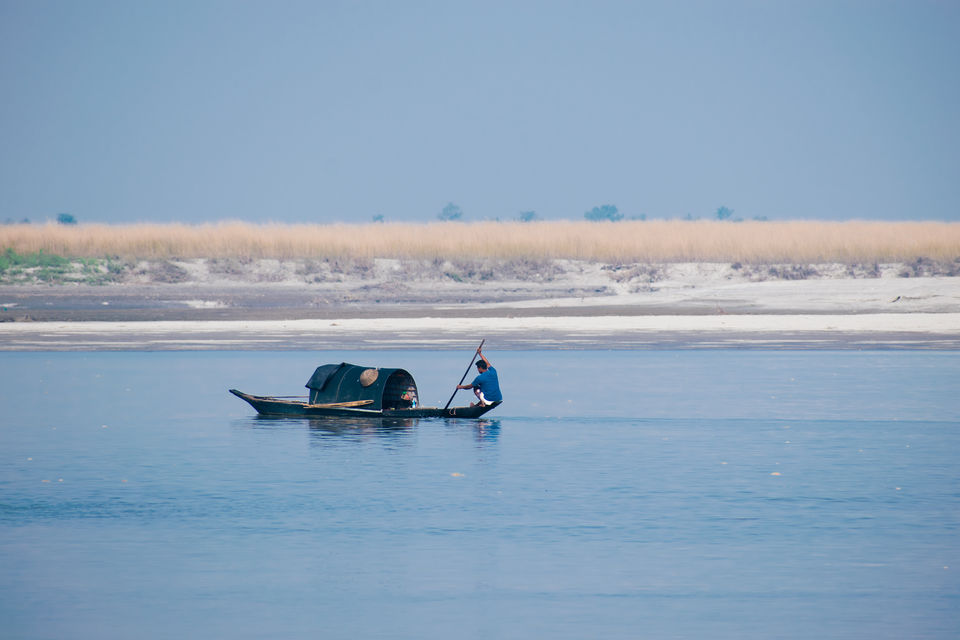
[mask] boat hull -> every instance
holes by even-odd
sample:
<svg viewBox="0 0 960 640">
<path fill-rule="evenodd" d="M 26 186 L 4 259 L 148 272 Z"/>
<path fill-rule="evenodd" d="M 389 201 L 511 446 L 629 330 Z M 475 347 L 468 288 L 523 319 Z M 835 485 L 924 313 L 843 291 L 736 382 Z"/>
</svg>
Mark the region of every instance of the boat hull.
<svg viewBox="0 0 960 640">
<path fill-rule="evenodd" d="M 422 407 L 399 409 L 377 410 L 358 407 L 335 407 L 310 405 L 304 402 L 289 401 L 276 398 L 250 395 L 231 388 L 229 392 L 249 403 L 260 415 L 280 417 L 306 417 L 310 418 L 327 417 L 398 418 L 463 418 L 472 419 L 480 417 L 500 404 L 499 402 L 487 406 L 453 407 L 446 408 Z"/>
</svg>

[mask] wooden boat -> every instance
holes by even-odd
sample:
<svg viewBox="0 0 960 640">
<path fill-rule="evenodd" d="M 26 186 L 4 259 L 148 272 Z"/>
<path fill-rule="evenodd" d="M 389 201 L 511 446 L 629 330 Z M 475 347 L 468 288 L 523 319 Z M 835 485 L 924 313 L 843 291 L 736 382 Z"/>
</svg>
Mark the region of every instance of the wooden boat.
<svg viewBox="0 0 960 640">
<path fill-rule="evenodd" d="M 440 417 L 453 418 L 478 418 L 498 406 L 500 402 L 485 406 L 449 407 L 445 408 L 421 407 L 415 381 L 409 373 L 402 369 L 374 368 L 344 363 L 319 366 L 305 385 L 311 393 L 303 400 L 269 396 L 256 396 L 233 389 L 228 391 L 250 404 L 259 414 L 268 416 L 311 417 L 420 418 Z"/>
</svg>

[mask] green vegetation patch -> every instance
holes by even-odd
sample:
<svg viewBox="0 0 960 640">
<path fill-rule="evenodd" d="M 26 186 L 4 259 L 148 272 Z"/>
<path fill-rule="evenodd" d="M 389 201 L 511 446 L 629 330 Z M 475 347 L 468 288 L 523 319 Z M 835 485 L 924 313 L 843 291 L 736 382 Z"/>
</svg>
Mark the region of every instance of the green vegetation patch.
<svg viewBox="0 0 960 640">
<path fill-rule="evenodd" d="M 77 258 L 73 259 L 41 251 L 30 253 L 19 253 L 10 247 L 0 252 L 0 284 L 33 284 L 42 283 L 53 284 L 76 283 L 99 285 L 115 282 L 121 279 L 129 269 L 129 265 L 115 258 Z"/>
<path fill-rule="evenodd" d="M 35 253 L 28 253 L 22 254 L 18 253 L 11 248 L 7 248 L 0 256 L 0 272 L 5 272 L 12 268 L 32 268 L 36 267 L 49 268 L 63 268 L 69 265 L 70 261 L 64 257 L 56 255 L 44 253 L 42 250 Z"/>
</svg>

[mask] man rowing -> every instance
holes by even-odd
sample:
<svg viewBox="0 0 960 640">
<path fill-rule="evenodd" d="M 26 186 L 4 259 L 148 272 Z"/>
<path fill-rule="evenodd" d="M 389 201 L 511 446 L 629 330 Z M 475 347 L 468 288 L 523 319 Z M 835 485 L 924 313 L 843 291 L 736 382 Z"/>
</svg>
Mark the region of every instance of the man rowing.
<svg viewBox="0 0 960 640">
<path fill-rule="evenodd" d="M 479 373 L 471 383 L 466 385 L 458 385 L 456 389 L 473 389 L 478 399 L 478 404 L 486 406 L 503 401 L 496 370 L 489 362 L 479 349 L 477 355 L 481 358 L 476 363 L 477 368 Z M 472 402 L 471 406 L 476 406 Z"/>
</svg>

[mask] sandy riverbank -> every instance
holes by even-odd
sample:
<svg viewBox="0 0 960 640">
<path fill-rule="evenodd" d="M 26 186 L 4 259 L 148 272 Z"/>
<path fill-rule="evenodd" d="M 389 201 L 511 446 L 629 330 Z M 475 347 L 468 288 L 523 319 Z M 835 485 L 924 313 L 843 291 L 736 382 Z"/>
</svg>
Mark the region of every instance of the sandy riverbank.
<svg viewBox="0 0 960 640">
<path fill-rule="evenodd" d="M 0 326 L 0 350 L 178 350 L 235 349 L 246 350 L 289 349 L 320 350 L 424 348 L 469 348 L 482 337 L 499 349 L 578 348 L 612 349 L 651 348 L 733 348 L 737 347 L 858 349 L 869 348 L 960 348 L 960 314 L 767 315 L 679 316 L 614 316 L 442 317 L 268 321 L 146 321 L 142 322 L 22 323 Z"/>
<path fill-rule="evenodd" d="M 71 285 L 0 285 L 0 350 L 191 349 L 304 349 L 467 348 L 483 336 L 500 348 L 672 348 L 748 346 L 774 348 L 960 348 L 960 278 L 909 274 L 903 265 L 881 265 L 866 273 L 844 265 L 740 267 L 717 264 L 611 265 L 557 261 L 546 273 L 476 281 L 423 274 L 416 279 L 396 261 L 385 261 L 373 271 L 310 284 L 292 276 L 296 269 L 268 260 L 240 279 L 212 278 L 197 261 L 188 265 L 196 276 L 179 283 L 138 282 L 103 286 Z"/>
</svg>

